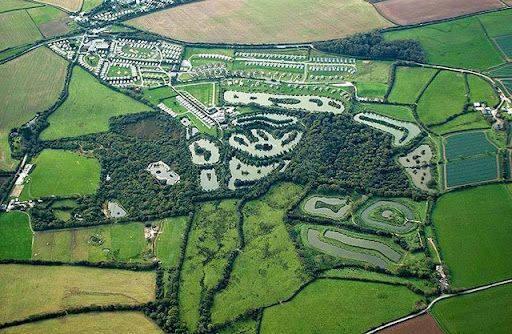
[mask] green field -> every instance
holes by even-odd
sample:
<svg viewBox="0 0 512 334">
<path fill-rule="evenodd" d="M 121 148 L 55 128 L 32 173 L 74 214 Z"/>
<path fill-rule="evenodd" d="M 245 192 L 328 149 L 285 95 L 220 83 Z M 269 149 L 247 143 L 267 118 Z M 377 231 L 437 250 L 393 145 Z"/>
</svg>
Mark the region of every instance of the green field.
<svg viewBox="0 0 512 334">
<path fill-rule="evenodd" d="M 27 1 L 21 0 L 3 0 L 1 1 L 0 2 L 0 13 L 17 9 L 31 8 L 34 7 L 43 6 L 40 4 L 38 4 Z"/>
<path fill-rule="evenodd" d="M 103 1 L 101 0 L 83 0 L 81 11 L 86 12 L 87 12 L 93 9 L 103 3 Z"/>
<path fill-rule="evenodd" d="M 442 256 L 449 269 L 452 285 L 457 288 L 466 288 L 481 285 L 512 277 L 512 264 L 509 260 L 512 256 L 512 226 L 509 221 L 512 216 L 512 185 L 497 184 L 493 185 L 480 186 L 475 188 L 448 193 L 440 197 L 435 206 L 432 216 Z"/>
<path fill-rule="evenodd" d="M 387 91 L 387 84 L 382 83 L 364 82 L 358 82 L 360 83 L 356 83 L 357 92 L 358 96 L 363 97 L 372 97 L 383 98 Z"/>
<path fill-rule="evenodd" d="M 475 75 L 468 75 L 467 78 L 469 87 L 470 95 L 470 102 L 477 102 L 481 103 L 484 102 L 487 106 L 491 106 L 493 107 L 498 105 L 499 99 L 497 94 L 489 83 L 485 80 Z"/>
<path fill-rule="evenodd" d="M 176 89 L 188 92 L 202 103 L 207 106 L 212 106 L 218 104 L 218 99 L 219 89 L 217 83 L 199 83 L 197 84 L 192 84 L 186 85 L 176 86 Z"/>
<path fill-rule="evenodd" d="M 399 66 L 396 70 L 396 74 L 394 84 L 392 88 L 391 93 L 388 98 L 388 101 L 394 103 L 399 103 L 414 104 L 419 96 L 419 95 L 426 85 L 436 72 L 437 70 L 428 68 Z"/>
<path fill-rule="evenodd" d="M 181 282 L 179 298 L 180 314 L 190 331 L 194 332 L 199 318 L 199 307 L 201 299 L 205 292 L 215 286 L 222 276 L 223 270 L 230 252 L 234 251 L 239 246 L 237 227 L 238 220 L 236 200 L 227 200 L 219 202 L 208 202 L 201 205 L 197 211 L 189 237 L 181 277 Z"/>
<path fill-rule="evenodd" d="M 385 116 L 398 120 L 406 121 L 410 122 L 414 122 L 416 121 L 412 112 L 411 108 L 406 106 L 394 105 L 390 105 L 379 103 L 361 103 L 356 107 L 360 110 L 364 112 L 373 112 Z"/>
<path fill-rule="evenodd" d="M 496 148 L 488 139 L 484 131 L 469 131 L 455 134 L 445 137 L 445 156 L 448 161 L 480 155 L 487 155 L 496 153 Z"/>
<path fill-rule="evenodd" d="M 212 323 L 222 323 L 237 316 L 250 309 L 271 304 L 289 297 L 302 285 L 306 278 L 300 261 L 283 222 L 285 211 L 289 205 L 299 198 L 302 188 L 294 184 L 284 183 L 275 186 L 262 198 L 248 202 L 243 209 L 245 247 L 236 259 L 231 273 L 229 285 L 216 296 L 212 311 Z"/>
<path fill-rule="evenodd" d="M 32 241 L 32 232 L 30 228 L 29 216 L 27 214 L 20 212 L 10 212 L 8 213 L 0 213 L 0 259 L 28 259 L 31 257 Z"/>
<path fill-rule="evenodd" d="M 82 195 L 90 194 L 95 192 L 99 186 L 100 178 L 100 165 L 97 159 L 80 156 L 78 153 L 60 150 L 45 149 L 31 162 L 36 165 L 31 173 L 28 181 L 25 185 L 20 198 L 24 200 L 29 199 L 34 199 L 54 195 L 59 196 Z"/>
<path fill-rule="evenodd" d="M 69 229 L 52 231 L 35 232 L 32 254 L 32 259 L 68 262 L 82 261 L 97 262 L 142 262 L 152 260 L 151 245 L 144 239 L 144 225 L 141 223 L 131 223 L 127 224 L 113 224 L 94 227 Z"/>
<path fill-rule="evenodd" d="M 465 84 L 463 75 L 454 72 L 446 71 L 442 71 L 427 88 L 419 100 L 417 110 L 420 120 L 427 125 L 431 125 L 445 121 L 449 117 L 455 115 L 463 111 L 464 104 L 466 100 L 465 96 L 466 92 Z"/>
<path fill-rule="evenodd" d="M 71 315 L 54 319 L 35 322 L 9 328 L 1 330 L 3 334 L 43 334 L 47 333 L 60 334 L 77 333 L 77 334 L 100 333 L 146 333 L 150 334 L 163 333 L 161 329 L 151 320 L 141 313 L 135 312 L 104 312 L 100 313 L 89 313 L 77 315 Z"/>
<path fill-rule="evenodd" d="M 39 7 L 27 10 L 31 18 L 37 27 L 44 37 L 52 37 L 68 33 L 76 27 L 75 23 L 69 19 L 67 13 L 57 8 L 49 6 L 45 6 L 43 7 Z"/>
<path fill-rule="evenodd" d="M 498 65 L 504 62 L 500 53 L 486 35 L 478 17 L 469 17 L 426 26 L 389 32 L 384 34 L 387 40 L 408 39 L 415 39 L 420 41 L 427 54 L 427 60 L 431 63 L 445 65 L 462 68 L 483 69 Z"/>
<path fill-rule="evenodd" d="M 162 87 L 144 90 L 143 94 L 146 99 L 157 106 L 160 103 L 164 100 L 169 98 L 174 97 L 178 94 L 177 93 L 173 91 L 173 90 L 166 86 Z"/>
<path fill-rule="evenodd" d="M 500 286 L 471 294 L 459 296 L 441 301 L 435 304 L 432 310 L 433 315 L 444 332 L 448 334 L 457 333 L 474 334 L 485 333 L 504 334 L 509 333 L 512 328 L 511 320 L 512 318 L 512 307 L 510 303 L 512 299 L 512 285 L 508 285 Z"/>
<path fill-rule="evenodd" d="M 2 103 L 0 110 L 0 170 L 13 170 L 17 162 L 10 158 L 10 149 L 8 143 L 8 133 L 13 128 L 18 127 L 31 120 L 36 114 L 48 108 L 55 102 L 63 88 L 66 71 L 67 62 L 46 48 L 41 47 L 5 64 L 0 65 L 0 99 Z M 48 73 L 51 73 L 51 80 L 48 80 Z"/>
<path fill-rule="evenodd" d="M 123 66 L 114 66 L 116 65 L 109 67 L 108 71 L 107 72 L 107 76 L 110 77 L 116 78 L 117 77 L 122 77 L 131 76 L 131 71 L 129 67 Z"/>
<path fill-rule="evenodd" d="M 422 298 L 403 286 L 395 286 L 383 284 L 330 279 L 320 279 L 309 285 L 290 301 L 264 310 L 260 333 L 362 333 L 385 322 L 390 321 L 413 312 L 417 303 L 421 302 Z"/>
<path fill-rule="evenodd" d="M 41 139 L 46 140 L 52 140 L 67 137 L 73 137 L 88 134 L 108 131 L 109 121 L 111 117 L 150 110 L 150 108 L 120 93 L 114 91 L 98 82 L 95 77 L 79 67 L 75 65 L 69 88 L 69 95 L 65 102 L 48 118 L 50 126 L 42 132 Z"/>
<path fill-rule="evenodd" d="M 467 130 L 478 129 L 491 128 L 489 123 L 480 112 L 475 111 L 463 114 L 441 125 L 432 127 L 431 130 L 435 133 L 441 135 L 447 134 L 453 132 Z"/>
<path fill-rule="evenodd" d="M 8 12 L 0 14 L 0 32 L 2 36 L 0 40 L 0 50 L 3 50 L 7 48 L 19 46 L 28 43 L 34 42 L 43 38 L 43 37 L 26 10 L 18 10 L 16 11 Z"/>
<path fill-rule="evenodd" d="M 137 272 L 120 270 L 67 266 L 37 266 L 8 264 L 0 266 L 0 295 L 3 296 L 0 312 L 0 323 L 21 319 L 30 315 L 35 314 L 60 311 L 67 308 L 91 305 L 108 305 L 117 303 L 128 304 L 141 304 L 154 299 L 155 291 L 155 272 Z"/>
<path fill-rule="evenodd" d="M 512 10 L 508 9 L 491 13 L 478 15 L 479 20 L 483 25 L 488 35 L 492 38 L 500 36 L 512 34 L 512 27 L 510 24 L 512 17 Z"/>
<path fill-rule="evenodd" d="M 159 226 L 160 228 L 158 236 L 155 243 L 155 249 L 156 255 L 164 267 L 175 267 L 177 264 L 181 245 L 188 217 L 169 217 L 171 218 L 166 218 L 159 221 Z"/>
</svg>

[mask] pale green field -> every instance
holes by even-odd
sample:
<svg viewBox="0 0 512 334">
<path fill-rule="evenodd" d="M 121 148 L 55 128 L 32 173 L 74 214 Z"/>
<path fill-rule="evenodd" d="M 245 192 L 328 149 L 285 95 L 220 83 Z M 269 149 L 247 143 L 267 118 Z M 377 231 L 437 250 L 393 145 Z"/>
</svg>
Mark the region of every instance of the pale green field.
<svg viewBox="0 0 512 334">
<path fill-rule="evenodd" d="M 188 217 L 169 217 L 159 221 L 160 231 L 155 244 L 155 248 L 156 255 L 165 267 L 173 267 L 177 265 L 181 243 L 184 236 L 184 233 Z"/>
<path fill-rule="evenodd" d="M 61 150 L 57 150 L 45 149 L 31 162 L 36 165 L 34 166 L 25 185 L 20 198 L 25 200 L 39 198 L 54 195 L 59 196 L 82 195 L 90 194 L 95 192 L 99 186 L 100 178 L 100 166 L 99 161 L 94 158 L 90 158 L 81 156 L 77 153 Z"/>
<path fill-rule="evenodd" d="M 65 102 L 48 118 L 50 126 L 42 132 L 41 139 L 46 140 L 52 140 L 67 137 L 72 137 L 89 134 L 108 131 L 109 127 L 109 119 L 115 116 L 152 110 L 150 108 L 136 101 L 101 84 L 93 76 L 75 65 L 69 88 L 69 95 Z"/>
<path fill-rule="evenodd" d="M 102 313 L 89 313 L 77 315 L 71 315 L 60 318 L 40 321 L 9 328 L 2 330 L 2 334 L 63 334 L 74 333 L 79 334 L 100 333 L 105 334 L 128 333 L 138 333 L 143 334 L 163 333 L 161 329 L 147 317 L 141 313 L 135 312 L 106 312 Z"/>
<path fill-rule="evenodd" d="M 0 14 L 0 32 L 2 36 L 0 40 L 0 50 L 21 45 L 24 44 L 34 42 L 43 38 L 43 37 L 29 15 L 26 10 L 19 10 L 15 11 Z"/>
<path fill-rule="evenodd" d="M 67 65 L 66 61 L 45 47 L 41 47 L 7 63 L 0 65 L 0 101 L 2 101 L 2 108 L 0 108 L 0 170 L 12 170 L 17 162 L 10 157 L 10 150 L 7 139 L 9 131 L 14 127 L 18 127 L 31 120 L 37 112 L 42 112 L 51 106 L 57 99 L 63 88 Z M 48 73 L 51 73 L 51 80 L 48 80 Z"/>
<path fill-rule="evenodd" d="M 0 293 L 2 306 L 0 310 L 0 323 L 23 318 L 33 314 L 59 311 L 67 308 L 91 305 L 107 305 L 119 303 L 124 304 L 141 304 L 154 299 L 155 293 L 155 272 L 136 272 L 120 270 L 67 266 L 40 266 L 7 264 L 0 266 Z"/>
</svg>

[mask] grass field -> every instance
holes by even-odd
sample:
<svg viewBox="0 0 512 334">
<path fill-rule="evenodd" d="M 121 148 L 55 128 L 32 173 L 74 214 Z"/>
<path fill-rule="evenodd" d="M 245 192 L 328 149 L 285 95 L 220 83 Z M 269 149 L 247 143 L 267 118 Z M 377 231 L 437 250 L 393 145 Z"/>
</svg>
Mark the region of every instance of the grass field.
<svg viewBox="0 0 512 334">
<path fill-rule="evenodd" d="M 404 106 L 393 105 L 389 105 L 378 103 L 363 103 L 358 106 L 362 111 L 368 112 L 372 112 L 399 120 L 412 122 L 416 121 L 413 114 L 411 108 Z"/>
<path fill-rule="evenodd" d="M 384 83 L 362 82 L 357 82 L 356 85 L 358 96 L 365 97 L 372 97 L 383 98 L 387 91 L 388 84 Z"/>
<path fill-rule="evenodd" d="M 475 69 L 484 69 L 498 65 L 504 62 L 500 53 L 486 35 L 480 22 L 478 17 L 469 17 L 456 20 L 415 28 L 389 32 L 385 34 L 385 38 L 389 40 L 404 39 L 415 39 L 420 41 L 426 51 L 428 62 L 436 64 Z M 471 50 L 470 54 L 467 50 Z"/>
<path fill-rule="evenodd" d="M 96 159 L 84 157 L 76 153 L 67 151 L 46 149 L 42 151 L 32 162 L 35 166 L 30 175 L 30 180 L 26 183 L 20 198 L 24 200 L 44 197 L 54 195 L 59 196 L 82 195 L 90 194 L 95 192 L 99 186 L 100 178 L 100 164 Z"/>
<path fill-rule="evenodd" d="M 512 17 L 512 9 L 500 11 L 497 12 L 479 15 L 478 17 L 488 34 L 492 38 L 512 34 L 512 26 L 510 24 Z M 512 5 L 512 1 L 508 0 L 506 1 L 511 5 Z"/>
<path fill-rule="evenodd" d="M 219 89 L 217 83 L 199 83 L 197 84 L 177 86 L 176 85 L 176 89 L 181 90 L 188 92 L 197 99 L 208 107 L 208 106 L 212 106 L 218 104 L 218 99 Z"/>
<path fill-rule="evenodd" d="M 48 312 L 53 312 L 71 307 L 75 307 L 91 305 L 108 305 L 117 303 L 128 304 L 141 304 L 154 299 L 155 289 L 155 272 L 136 272 L 120 270 L 65 266 L 38 266 L 9 264 L 0 266 L 0 294 L 2 298 L 2 307 L 0 311 L 0 323 L 24 318 L 30 315 Z"/>
<path fill-rule="evenodd" d="M 490 128 L 490 125 L 480 112 L 470 112 L 459 116 L 452 120 L 451 120 L 444 124 L 437 126 L 432 127 L 431 130 L 437 134 L 442 135 L 453 132 L 466 130 L 479 129 Z"/>
<path fill-rule="evenodd" d="M 102 4 L 103 1 L 101 0 L 83 0 L 83 4 L 81 10 L 81 11 L 86 12 L 87 12 Z"/>
<path fill-rule="evenodd" d="M 45 6 L 43 7 L 39 7 L 27 10 L 30 16 L 35 24 L 42 34 L 46 37 L 51 37 L 69 33 L 77 25 L 69 17 L 66 12 L 56 8 L 49 6 Z"/>
<path fill-rule="evenodd" d="M 39 4 L 35 4 L 31 2 L 22 0 L 3 0 L 1 1 L 0 2 L 0 13 L 17 9 L 31 8 L 33 7 L 42 6 Z"/>
<path fill-rule="evenodd" d="M 181 245 L 188 217 L 171 217 L 160 220 L 159 224 L 160 228 L 159 234 L 156 240 L 155 247 L 156 255 L 164 267 L 175 267 L 177 264 Z"/>
<path fill-rule="evenodd" d="M 39 2 L 48 4 L 63 8 L 69 11 L 75 12 L 79 11 L 82 5 L 82 0 L 38 0 Z"/>
<path fill-rule="evenodd" d="M 428 68 L 414 67 L 405 67 L 401 66 L 396 68 L 396 74 L 395 81 L 388 99 L 389 102 L 398 103 L 404 103 L 411 104 L 415 103 L 422 90 L 436 72 L 437 70 Z"/>
<path fill-rule="evenodd" d="M 191 3 L 144 16 L 128 21 L 129 24 L 139 28 L 177 39 L 191 42 L 260 44 L 267 43 L 304 42 L 332 39 L 346 36 L 359 32 L 390 26 L 389 22 L 379 15 L 372 5 L 361 0 L 348 0 L 344 1 L 326 0 L 312 2 L 307 0 L 283 0 L 279 1 L 267 0 L 236 0 L 212 0 Z"/>
<path fill-rule="evenodd" d="M 300 197 L 302 188 L 294 184 L 284 183 L 275 186 L 262 198 L 248 202 L 243 209 L 245 247 L 236 259 L 230 277 L 229 285 L 216 296 L 212 310 L 212 323 L 222 323 L 250 309 L 270 304 L 289 297 L 303 283 L 306 278 L 300 261 L 283 222 L 283 217 L 288 206 Z"/>
<path fill-rule="evenodd" d="M 69 95 L 65 102 L 48 118 L 50 126 L 42 132 L 41 139 L 48 140 L 78 136 L 93 133 L 109 131 L 109 120 L 111 117 L 150 110 L 150 108 L 120 93 L 116 92 L 100 83 L 89 73 L 75 65 L 69 88 Z"/>
<path fill-rule="evenodd" d="M 444 71 L 438 74 L 433 82 L 428 86 L 418 102 L 417 112 L 420 119 L 424 124 L 429 125 L 439 123 L 451 116 L 462 112 L 464 107 L 466 90 L 463 75 L 454 72 Z"/>
<path fill-rule="evenodd" d="M 415 310 L 415 305 L 423 299 L 403 286 L 394 286 L 376 283 L 370 283 L 342 280 L 320 279 L 309 285 L 290 301 L 264 310 L 260 333 L 362 333 L 385 322 L 404 316 Z"/>
<path fill-rule="evenodd" d="M 219 202 L 209 202 L 200 206 L 196 214 L 189 237 L 181 277 L 181 282 L 179 298 L 180 315 L 191 332 L 195 332 L 197 323 L 199 319 L 199 306 L 202 297 L 207 290 L 213 288 L 220 280 L 230 252 L 234 251 L 239 245 L 237 228 L 238 216 L 236 211 L 237 205 L 237 200 L 227 200 Z"/>
<path fill-rule="evenodd" d="M 0 170 L 12 170 L 16 163 L 10 156 L 10 149 L 8 143 L 8 134 L 12 128 L 20 126 L 29 121 L 39 112 L 43 111 L 52 105 L 58 97 L 63 88 L 66 71 L 67 62 L 46 48 L 41 47 L 7 63 L 0 65 L 0 101 L 2 101 L 2 108 L 0 108 Z M 47 79 L 50 72 L 51 80 Z"/>
<path fill-rule="evenodd" d="M 43 37 L 39 31 L 26 10 L 19 10 L 15 11 L 0 14 L 0 33 L 2 34 L 2 38 L 0 41 L 0 50 L 12 47 L 19 46 L 23 44 L 30 43 L 42 39 Z"/>
<path fill-rule="evenodd" d="M 2 330 L 2 334 L 42 334 L 47 333 L 60 334 L 75 333 L 79 334 L 98 333 L 108 334 L 121 333 L 146 333 L 150 334 L 157 333 L 163 333 L 161 329 L 151 320 L 141 313 L 135 312 L 103 312 L 101 313 L 91 313 L 76 315 L 71 315 L 60 318 L 41 321 L 9 328 Z"/>
<path fill-rule="evenodd" d="M 508 284 L 472 294 L 450 298 L 439 302 L 432 308 L 432 314 L 446 334 L 459 333 L 476 334 L 481 333 L 490 333 L 501 334 L 510 333 L 512 326 L 510 319 L 512 319 L 512 307 L 510 303 L 512 299 L 512 285 Z"/>
<path fill-rule="evenodd" d="M 485 80 L 475 75 L 468 75 L 467 78 L 469 87 L 470 95 L 470 102 L 484 102 L 488 106 L 495 106 L 499 104 L 499 99 L 497 94 L 489 83 Z"/>
<path fill-rule="evenodd" d="M 32 233 L 29 224 L 29 217 L 27 214 L 20 212 L 10 212 L 8 213 L 0 213 L 0 259 L 28 259 L 31 257 L 32 241 Z"/>
<path fill-rule="evenodd" d="M 69 262 L 80 261 L 101 262 L 99 261 L 112 262 L 139 262 L 150 261 L 152 258 L 147 253 L 151 251 L 150 246 L 146 241 L 144 237 L 144 225 L 141 223 L 131 223 L 127 224 L 115 224 L 84 228 L 78 228 L 62 230 L 35 232 L 32 254 L 32 259 Z M 98 243 L 95 238 L 102 240 Z"/>
<path fill-rule="evenodd" d="M 448 193 L 440 197 L 435 206 L 433 213 L 433 220 L 442 256 L 449 269 L 453 286 L 459 288 L 476 286 L 512 277 L 512 264 L 509 260 L 512 256 L 512 226 L 509 219 L 512 215 L 512 185 L 496 184 Z"/>
</svg>

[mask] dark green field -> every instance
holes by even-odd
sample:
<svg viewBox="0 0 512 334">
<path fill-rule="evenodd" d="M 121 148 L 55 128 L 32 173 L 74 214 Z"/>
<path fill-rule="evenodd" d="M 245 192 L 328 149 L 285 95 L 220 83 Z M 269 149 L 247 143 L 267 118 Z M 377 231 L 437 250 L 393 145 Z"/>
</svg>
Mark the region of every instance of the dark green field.
<svg viewBox="0 0 512 334">
<path fill-rule="evenodd" d="M 8 213 L 0 213 L 0 259 L 30 259 L 32 251 L 32 232 L 29 225 L 29 217 L 27 214 L 20 212 L 12 212 Z"/>
</svg>

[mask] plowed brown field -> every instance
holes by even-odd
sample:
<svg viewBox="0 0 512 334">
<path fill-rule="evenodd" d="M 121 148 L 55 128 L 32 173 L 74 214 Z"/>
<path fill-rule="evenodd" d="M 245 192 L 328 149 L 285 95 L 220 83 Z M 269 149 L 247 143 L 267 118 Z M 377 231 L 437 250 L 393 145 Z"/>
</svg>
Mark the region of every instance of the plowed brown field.
<svg viewBox="0 0 512 334">
<path fill-rule="evenodd" d="M 465 15 L 491 9 L 502 8 L 506 6 L 499 0 L 407 0 L 386 0 L 375 4 L 375 6 L 380 13 L 394 23 L 401 25 L 406 25 L 432 21 Z M 512 0 L 509 0 L 512 4 Z"/>
<path fill-rule="evenodd" d="M 430 314 L 425 314 L 406 321 L 383 330 L 378 332 L 380 334 L 412 334 L 410 333 L 419 334 L 443 334 L 443 333 L 436 322 Z"/>
<path fill-rule="evenodd" d="M 380 15 L 371 4 L 362 0 L 240 0 L 205 0 L 179 6 L 147 15 L 128 21 L 130 25 L 176 39 L 191 42 L 254 44 L 274 43 L 305 42 L 338 38 L 365 31 L 393 25 Z"/>
</svg>

